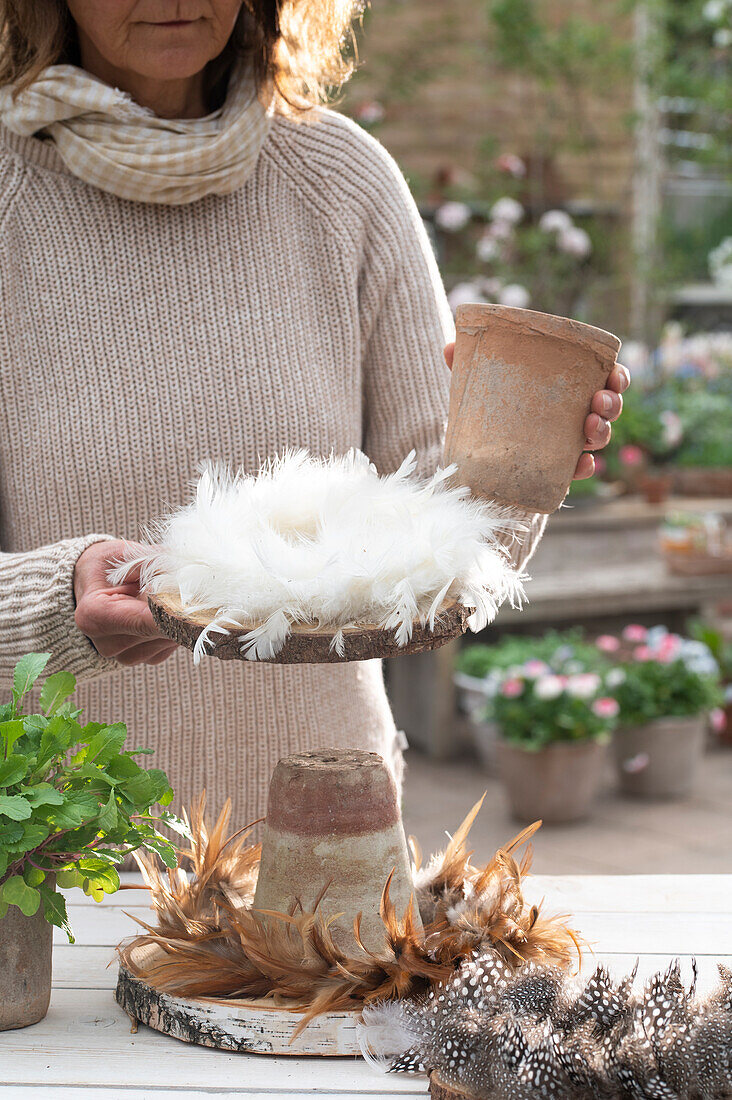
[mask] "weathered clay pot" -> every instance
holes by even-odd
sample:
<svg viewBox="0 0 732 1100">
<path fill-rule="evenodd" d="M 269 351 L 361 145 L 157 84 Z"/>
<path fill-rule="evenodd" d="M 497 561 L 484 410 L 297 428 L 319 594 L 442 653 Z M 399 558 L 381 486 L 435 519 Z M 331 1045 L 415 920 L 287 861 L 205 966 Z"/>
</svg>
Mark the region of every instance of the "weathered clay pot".
<svg viewBox="0 0 732 1100">
<path fill-rule="evenodd" d="M 651 798 L 675 798 L 687 794 L 693 785 L 698 765 L 704 750 L 706 736 L 705 715 L 686 718 L 662 718 L 642 726 L 617 729 L 613 738 L 614 752 L 621 790 L 626 794 Z"/>
<path fill-rule="evenodd" d="M 598 790 L 606 757 L 606 744 L 596 741 L 558 742 L 538 751 L 529 751 L 500 739 L 496 746 L 498 772 L 507 792 L 512 815 L 524 824 L 540 819 L 547 824 L 562 824 L 579 820 L 587 816 Z"/>
<path fill-rule="evenodd" d="M 52 970 L 52 927 L 44 918 L 42 905 L 34 916 L 26 918 L 16 906 L 10 906 L 5 917 L 0 920 L 0 1031 L 22 1028 L 36 1023 L 45 1017 L 50 1002 Z"/>
<path fill-rule="evenodd" d="M 341 914 L 330 928 L 337 944 L 352 954 L 356 949 L 353 928 L 354 918 L 361 912 L 361 937 L 366 947 L 375 952 L 384 949 L 385 931 L 379 912 L 382 891 L 393 870 L 390 895 L 399 917 L 403 916 L 413 891 L 407 847 L 394 781 L 379 755 L 356 750 L 321 750 L 293 755 L 279 762 L 271 779 L 260 869 L 252 908 L 288 912 L 296 902 L 311 910 L 324 888 L 328 887 L 319 910 L 327 918 Z"/>
<path fill-rule="evenodd" d="M 667 500 L 671 492 L 673 479 L 671 473 L 663 474 L 651 474 L 647 473 L 640 476 L 640 487 L 646 502 L 650 504 L 662 504 Z"/>
<path fill-rule="evenodd" d="M 567 492 L 578 460 L 585 446 L 584 422 L 594 393 L 604 387 L 615 362 L 621 341 L 605 331 L 568 319 L 521 309 L 488 304 L 458 306 L 456 317 L 456 345 L 452 373 L 449 414 L 443 461 L 459 465 L 458 479 L 477 497 L 494 500 L 534 512 L 550 513 L 559 507 Z"/>
</svg>

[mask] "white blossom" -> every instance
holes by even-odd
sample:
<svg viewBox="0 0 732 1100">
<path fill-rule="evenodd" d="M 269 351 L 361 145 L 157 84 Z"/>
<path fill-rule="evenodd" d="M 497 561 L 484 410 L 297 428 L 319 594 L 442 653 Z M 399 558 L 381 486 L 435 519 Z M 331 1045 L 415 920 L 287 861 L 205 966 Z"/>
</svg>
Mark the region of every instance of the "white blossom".
<svg viewBox="0 0 732 1100">
<path fill-rule="evenodd" d="M 534 682 L 534 692 L 538 699 L 549 700 L 557 698 L 563 692 L 564 688 L 562 680 L 556 676 L 549 675 L 541 677 Z"/>
<path fill-rule="evenodd" d="M 707 21 L 716 23 L 721 21 L 725 17 L 728 6 L 728 0 L 707 0 L 703 8 L 703 16 Z"/>
<path fill-rule="evenodd" d="M 579 227 L 573 225 L 568 228 L 560 232 L 557 237 L 557 246 L 561 251 L 581 259 L 585 258 L 590 255 L 592 248 L 591 240 L 586 231 Z"/>
<path fill-rule="evenodd" d="M 516 308 L 526 308 L 530 303 L 530 295 L 528 290 L 523 286 L 519 284 L 508 284 L 501 289 L 497 300 L 503 305 Z"/>
<path fill-rule="evenodd" d="M 607 674 L 605 678 L 606 685 L 610 688 L 614 688 L 622 684 L 626 678 L 626 672 L 621 668 L 612 668 Z"/>
<path fill-rule="evenodd" d="M 482 304 L 487 302 L 486 298 L 483 294 L 480 287 L 476 283 L 468 282 L 457 283 L 448 294 L 448 301 L 453 313 L 459 305 L 468 304 Z"/>
<path fill-rule="evenodd" d="M 575 697 L 583 699 L 588 699 L 594 697 L 597 693 L 601 685 L 601 679 L 596 673 L 583 673 L 575 675 L 569 677 L 567 684 L 567 690 L 569 694 Z"/>
<path fill-rule="evenodd" d="M 496 201 L 491 210 L 491 219 L 494 221 L 500 221 L 507 222 L 512 225 L 516 225 L 523 219 L 524 213 L 524 208 L 518 201 L 508 196 L 504 196 Z"/>
<path fill-rule="evenodd" d="M 728 48 L 732 43 L 732 28 L 728 27 L 721 27 L 716 29 L 713 36 L 714 45 L 718 48 Z"/>
<path fill-rule="evenodd" d="M 441 205 L 435 212 L 434 219 L 439 228 L 447 232 L 457 232 L 464 228 L 471 220 L 472 214 L 470 207 L 465 203 L 454 201 L 448 201 Z"/>
<path fill-rule="evenodd" d="M 732 285 L 732 237 L 727 237 L 721 241 L 719 245 L 709 253 L 708 258 L 709 269 L 714 281 L 725 286 Z"/>
<path fill-rule="evenodd" d="M 553 209 L 544 213 L 541 217 L 539 223 L 539 228 L 543 231 L 548 233 L 553 232 L 564 232 L 573 227 L 573 221 L 569 214 L 562 210 L 557 209 Z"/>
<path fill-rule="evenodd" d="M 497 239 L 486 232 L 478 241 L 476 247 L 476 256 L 482 262 L 489 263 L 498 258 L 500 254 L 500 247 Z"/>
</svg>

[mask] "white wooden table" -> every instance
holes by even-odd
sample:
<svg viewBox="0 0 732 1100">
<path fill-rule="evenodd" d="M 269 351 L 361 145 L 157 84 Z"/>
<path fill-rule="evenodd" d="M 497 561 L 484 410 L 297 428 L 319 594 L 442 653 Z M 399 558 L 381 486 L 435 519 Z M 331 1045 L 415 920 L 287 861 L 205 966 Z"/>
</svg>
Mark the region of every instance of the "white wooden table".
<svg viewBox="0 0 732 1100">
<path fill-rule="evenodd" d="M 272 1058 L 264 1055 L 236 1054 L 198 1048 L 162 1035 L 142 1025 L 132 1034 L 129 1019 L 113 999 L 116 974 L 113 946 L 136 930 L 126 911 L 148 917 L 144 891 L 124 891 L 97 905 L 76 891 L 69 896 L 69 911 L 77 942 L 70 946 L 59 933 L 54 951 L 54 990 L 47 1019 L 32 1027 L 0 1034 L 0 1100 L 183 1100 L 218 1095 L 287 1100 L 318 1095 L 354 1100 L 358 1097 L 396 1095 L 427 1096 L 425 1079 L 379 1075 L 359 1059 Z M 715 984 L 717 959 L 732 966 L 732 875 L 681 876 L 596 876 L 536 877 L 529 880 L 528 900 L 544 899 L 547 911 L 574 914 L 574 924 L 594 946 L 595 955 L 585 957 L 583 971 L 590 970 L 601 960 L 618 974 L 627 972 L 640 955 L 639 979 L 665 966 L 676 956 L 682 957 L 686 976 L 690 977 L 690 956 L 697 955 L 702 991 Z"/>
</svg>

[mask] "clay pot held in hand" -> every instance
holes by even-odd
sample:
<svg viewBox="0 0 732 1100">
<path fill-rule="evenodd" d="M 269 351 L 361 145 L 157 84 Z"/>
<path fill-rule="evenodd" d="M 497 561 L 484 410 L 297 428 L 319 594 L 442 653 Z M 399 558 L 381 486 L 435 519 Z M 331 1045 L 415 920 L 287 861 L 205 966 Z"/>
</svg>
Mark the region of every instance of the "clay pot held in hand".
<svg viewBox="0 0 732 1100">
<path fill-rule="evenodd" d="M 533 512 L 550 513 L 560 506 L 570 486 L 574 470 L 585 445 L 584 422 L 594 393 L 604 387 L 616 361 L 621 342 L 608 332 L 565 318 L 493 304 L 467 304 L 457 308 L 455 353 L 452 373 L 449 414 L 443 462 L 458 464 L 457 480 L 471 489 L 473 495 Z"/>
<path fill-rule="evenodd" d="M 412 894 L 412 879 L 395 784 L 382 759 L 377 754 L 354 750 L 323 750 L 293 755 L 279 762 L 271 780 L 260 867 L 253 908 L 288 913 L 297 902 L 310 911 L 324 888 L 328 887 L 319 908 L 324 918 L 340 915 L 330 928 L 336 944 L 351 954 L 357 951 L 353 930 L 354 918 L 361 912 L 361 936 L 365 946 L 376 953 L 384 949 L 385 933 L 379 910 L 383 887 L 393 870 L 390 895 L 400 919 L 404 914 Z"/>
</svg>

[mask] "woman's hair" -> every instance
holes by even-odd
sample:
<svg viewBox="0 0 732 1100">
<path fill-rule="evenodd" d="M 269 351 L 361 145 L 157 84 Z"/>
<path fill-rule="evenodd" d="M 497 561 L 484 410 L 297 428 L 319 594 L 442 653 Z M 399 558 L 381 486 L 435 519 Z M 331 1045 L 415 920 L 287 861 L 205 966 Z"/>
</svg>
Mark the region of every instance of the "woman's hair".
<svg viewBox="0 0 732 1100">
<path fill-rule="evenodd" d="M 357 57 L 352 25 L 363 9 L 363 0 L 245 0 L 226 50 L 207 67 L 207 91 L 213 103 L 220 98 L 232 61 L 244 54 L 252 59 L 259 89 L 270 86 L 277 97 L 279 110 L 289 113 L 299 113 L 331 96 L 351 76 Z M 79 64 L 75 26 L 65 0 L 0 0 L 0 86 L 14 84 L 19 91 L 31 84 L 45 67 L 65 62 Z"/>
</svg>

